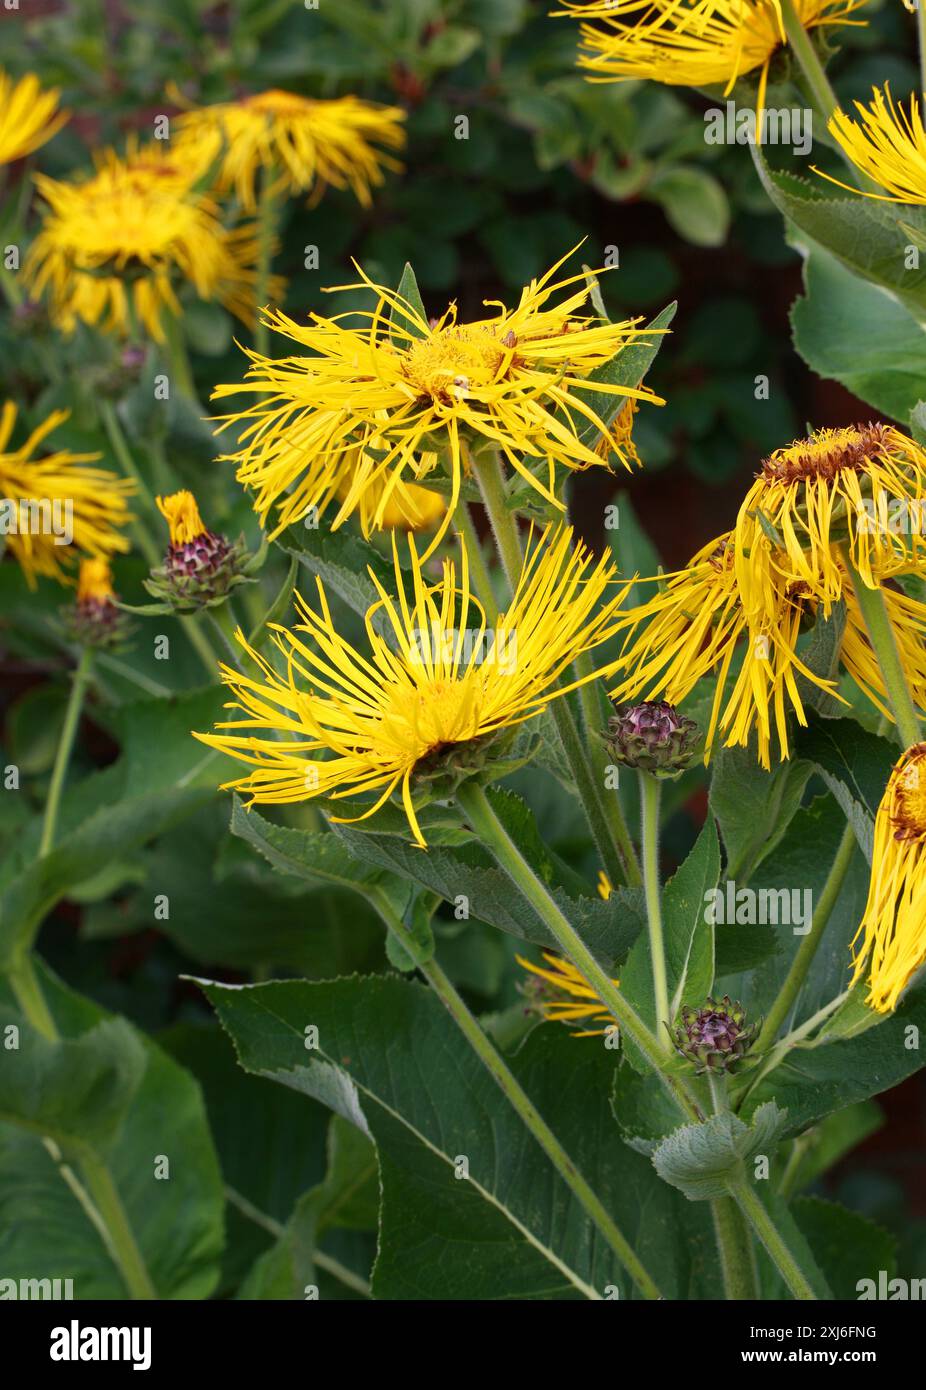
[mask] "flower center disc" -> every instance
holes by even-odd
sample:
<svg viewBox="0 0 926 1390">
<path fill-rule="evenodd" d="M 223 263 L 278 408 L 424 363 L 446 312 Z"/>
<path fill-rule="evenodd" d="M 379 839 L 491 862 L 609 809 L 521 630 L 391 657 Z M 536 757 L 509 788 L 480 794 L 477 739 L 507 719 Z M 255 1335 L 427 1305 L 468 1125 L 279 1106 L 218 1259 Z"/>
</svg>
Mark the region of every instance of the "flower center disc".
<svg viewBox="0 0 926 1390">
<path fill-rule="evenodd" d="M 471 679 L 454 680 L 437 679 L 412 691 L 404 686 L 396 691 L 381 721 L 380 734 L 382 741 L 419 761 L 449 744 L 469 741 L 476 736 L 479 726 L 479 683 Z"/>
<path fill-rule="evenodd" d="M 407 378 L 421 395 L 443 402 L 465 399 L 469 393 L 492 385 L 500 376 L 499 370 L 510 358 L 510 348 L 514 343 L 497 339 L 489 328 L 462 325 L 444 328 L 409 346 L 405 354 L 405 370 Z"/>
<path fill-rule="evenodd" d="M 822 430 L 773 453 L 762 464 L 762 475 L 766 481 L 787 483 L 815 478 L 832 479 L 843 470 L 864 468 L 869 459 L 883 451 L 885 432 L 883 425 L 873 425 Z"/>
</svg>

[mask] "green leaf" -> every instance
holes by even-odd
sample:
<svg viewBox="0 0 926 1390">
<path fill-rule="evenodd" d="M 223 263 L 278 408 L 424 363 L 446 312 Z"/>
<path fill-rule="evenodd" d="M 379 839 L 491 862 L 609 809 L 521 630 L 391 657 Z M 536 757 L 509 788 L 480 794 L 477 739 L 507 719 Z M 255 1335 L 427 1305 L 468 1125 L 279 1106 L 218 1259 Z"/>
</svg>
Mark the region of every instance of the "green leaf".
<svg viewBox="0 0 926 1390">
<path fill-rule="evenodd" d="M 827 1115 L 820 1123 L 800 1137 L 798 1161 L 789 1178 L 787 1195 L 801 1191 L 827 1172 L 834 1164 L 883 1125 L 884 1119 L 883 1113 L 877 1102 L 865 1100 Z"/>
<path fill-rule="evenodd" d="M 754 747 L 721 747 L 713 756 L 710 792 L 710 809 L 720 828 L 727 856 L 726 875 L 741 887 L 746 886 L 753 872 L 782 838 L 800 804 L 811 769 L 797 760 L 777 764 L 770 772 L 759 766 Z"/>
<path fill-rule="evenodd" d="M 641 337 L 626 346 L 607 362 L 594 370 L 587 378 L 588 383 L 600 382 L 608 385 L 635 388 L 640 386 L 665 341 L 666 333 L 675 316 L 678 304 L 673 301 L 640 330 Z M 609 392 L 595 392 L 582 389 L 581 397 L 606 425 L 610 426 L 626 402 L 627 397 Z M 580 432 L 580 438 L 585 445 L 594 446 L 600 435 L 598 427 L 591 424 Z"/>
<path fill-rule="evenodd" d="M 818 246 L 809 246 L 804 269 L 805 295 L 796 301 L 790 313 L 794 345 L 805 362 L 821 377 L 838 381 L 853 394 L 886 415 L 907 424 L 920 399 L 926 374 L 926 331 L 912 312 L 876 285 L 864 282 Z"/>
<path fill-rule="evenodd" d="M 870 732 L 851 719 L 820 719 L 810 715 L 807 729 L 798 732 L 795 751 L 797 756 L 807 760 L 826 782 L 853 828 L 860 846 L 870 863 L 873 843 L 873 822 L 897 754 L 896 746 L 880 735 Z"/>
<path fill-rule="evenodd" d="M 340 823 L 333 828 L 354 855 L 422 886 L 471 916 L 548 949 L 558 950 L 557 942 L 533 909 L 513 888 L 510 880 L 476 838 L 467 834 L 460 844 L 431 843 L 426 853 L 408 842 L 408 832 L 386 835 Z M 550 857 L 526 804 L 511 793 L 494 788 L 486 792 L 513 839 L 546 884 L 559 907 L 581 933 L 586 944 L 607 969 L 624 956 L 644 924 L 640 893 L 619 888 L 607 903 L 594 895 L 582 896 L 582 883 Z"/>
<path fill-rule="evenodd" d="M 836 1203 L 813 1197 L 802 1197 L 795 1202 L 792 1209 L 794 1221 L 806 1240 L 836 1299 L 857 1300 L 864 1289 L 859 1287 L 861 1280 L 871 1280 L 877 1288 L 882 1270 L 888 1279 L 893 1277 L 896 1267 L 896 1239 L 860 1213 L 850 1211 Z"/>
<path fill-rule="evenodd" d="M 295 523 L 283 532 L 278 542 L 284 551 L 295 558 L 312 575 L 322 580 L 327 590 L 336 594 L 356 612 L 364 616 L 371 606 L 379 601 L 379 596 L 370 576 L 370 570 L 389 593 L 395 591 L 395 572 L 392 564 L 378 551 L 359 536 L 347 530 L 314 529 Z"/>
<path fill-rule="evenodd" d="M 768 195 L 787 219 L 855 276 L 868 281 L 887 291 L 921 319 L 926 309 L 926 268 L 912 268 L 906 264 L 906 249 L 911 239 L 910 227 L 917 235 L 926 232 L 926 214 L 917 209 L 832 190 L 822 179 L 814 183 L 792 174 L 771 170 L 760 147 L 752 146 L 753 158 Z M 857 345 L 867 350 L 868 344 L 863 338 Z"/>
<path fill-rule="evenodd" d="M 406 262 L 397 290 L 398 297 L 405 303 L 427 323 L 427 316 L 414 271 L 410 263 Z M 407 347 L 409 333 L 414 337 L 422 337 L 422 330 L 409 315 L 395 305 L 390 313 L 391 340 L 399 348 Z"/>
<path fill-rule="evenodd" d="M 0 1080 L 4 1121 L 0 1125 L 0 1267 L 6 1277 L 72 1278 L 77 1299 L 119 1299 L 127 1296 L 122 1280 L 98 1232 L 37 1132 L 47 1127 L 67 1143 L 66 1153 L 82 1145 L 107 1164 L 129 1224 L 159 1298 L 208 1299 L 216 1284 L 223 1237 L 222 1182 L 197 1083 L 148 1038 L 65 987 L 43 968 L 39 980 L 63 1042 L 39 1048 L 34 1031 L 23 1029 L 19 1051 L 6 1050 Z M 0 989 L 4 1017 L 16 1016 L 16 1005 L 5 981 Z M 169 1163 L 169 1176 L 156 1176 L 163 1158 Z M 31 1079 L 40 1088 L 30 1099 L 25 1093 Z"/>
<path fill-rule="evenodd" d="M 726 1195 L 731 1185 L 753 1177 L 746 1167 L 757 1154 L 771 1155 L 784 1130 L 787 1116 L 770 1100 L 754 1111 L 750 1125 L 729 1111 L 715 1114 L 704 1122 L 682 1126 L 666 1137 L 653 1151 L 652 1162 L 664 1181 L 677 1188 L 692 1202 Z"/>
<path fill-rule="evenodd" d="M 721 246 L 726 241 L 730 222 L 730 206 L 722 183 L 700 168 L 678 166 L 658 171 L 647 185 L 647 191 L 662 207 L 670 224 L 679 235 L 695 245 L 710 247 Z"/>
<path fill-rule="evenodd" d="M 122 732 L 123 754 L 116 764 L 72 787 L 63 798 L 57 844 L 49 854 L 37 859 L 43 819 L 36 815 L 23 830 L 17 853 L 8 857 L 0 869 L 0 967 L 8 963 L 17 949 L 28 945 L 45 915 L 71 889 L 93 878 L 111 862 L 151 839 L 218 792 L 224 758 L 205 750 L 190 737 L 190 729 L 211 727 L 223 703 L 221 691 L 212 689 L 168 700 L 153 700 L 119 708 L 115 723 Z"/>
<path fill-rule="evenodd" d="M 740 1113 L 746 1118 L 770 1098 L 787 1109 L 789 1134 L 799 1134 L 828 1113 L 884 1092 L 923 1067 L 919 1041 L 926 1029 L 926 991 L 919 989 L 909 995 L 897 1011 L 860 1035 L 793 1048 L 782 1063 L 755 1085 L 743 1102 Z"/>
<path fill-rule="evenodd" d="M 374 1295 L 380 1298 L 601 1298 L 609 1285 L 630 1296 L 628 1280 L 481 1063 L 462 1041 L 436 996 L 416 983 L 388 977 L 312 984 L 287 982 L 236 989 L 214 984 L 202 985 L 234 1040 L 243 1067 L 324 1102 L 373 1138 L 378 1150 L 382 1188 L 379 1253 L 373 1276 Z M 596 1044 L 585 1045 L 551 1024 L 535 1030 L 509 1064 L 554 1131 L 569 1136 L 570 1158 L 592 1174 L 598 1192 L 668 1297 L 683 1289 L 717 1290 L 707 1223 L 685 1224 L 684 1203 L 659 1184 L 646 1160 L 608 1139 L 614 1132 L 607 1096 L 614 1055 Z M 318 1029 L 318 1048 L 307 1052 L 303 1028 L 311 1021 Z"/>
</svg>

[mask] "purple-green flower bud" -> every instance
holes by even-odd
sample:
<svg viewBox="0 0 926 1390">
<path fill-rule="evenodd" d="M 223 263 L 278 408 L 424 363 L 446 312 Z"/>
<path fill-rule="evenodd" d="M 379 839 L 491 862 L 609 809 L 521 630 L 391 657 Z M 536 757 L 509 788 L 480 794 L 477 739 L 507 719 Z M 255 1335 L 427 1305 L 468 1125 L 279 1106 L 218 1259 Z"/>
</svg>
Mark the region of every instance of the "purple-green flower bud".
<svg viewBox="0 0 926 1390">
<path fill-rule="evenodd" d="M 734 1002 L 726 994 L 719 1002 L 709 995 L 703 1007 L 684 1006 L 681 1012 L 681 1025 L 674 1029 L 673 1041 L 677 1051 L 695 1065 L 697 1073 L 732 1071 L 752 1045 L 759 1031 L 759 1023 L 748 1024 L 746 1012 L 739 1002 Z"/>
<path fill-rule="evenodd" d="M 660 778 L 676 777 L 689 766 L 700 742 L 700 731 L 694 721 L 678 713 L 675 707 L 664 701 L 645 701 L 634 705 L 617 706 L 609 721 L 607 744 L 614 761 L 649 772 Z"/>
</svg>

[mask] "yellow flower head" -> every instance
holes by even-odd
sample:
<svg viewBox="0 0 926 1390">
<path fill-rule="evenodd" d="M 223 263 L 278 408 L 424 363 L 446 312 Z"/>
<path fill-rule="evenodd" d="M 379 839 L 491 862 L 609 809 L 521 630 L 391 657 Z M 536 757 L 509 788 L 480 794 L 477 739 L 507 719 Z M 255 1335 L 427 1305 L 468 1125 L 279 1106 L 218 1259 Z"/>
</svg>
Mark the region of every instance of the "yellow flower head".
<svg viewBox="0 0 926 1390">
<path fill-rule="evenodd" d="M 852 945 L 854 953 L 853 985 L 867 972 L 869 991 L 866 1002 L 879 1013 L 892 1012 L 911 977 L 926 961 L 926 744 L 920 743 L 906 750 L 893 769 L 876 817 L 870 889 L 863 919 Z M 856 951 L 858 936 L 863 938 Z"/>
<path fill-rule="evenodd" d="M 458 324 L 455 304 L 434 324 L 391 291 L 364 281 L 379 297 L 373 312 L 328 319 L 315 314 L 304 327 L 280 313 L 266 315 L 272 328 L 310 354 L 273 359 L 250 353 L 252 364 L 244 383 L 218 386 L 214 399 L 249 391 L 259 398 L 248 410 L 222 418 L 243 427 L 238 452 L 227 457 L 238 464 L 238 481 L 256 491 L 255 507 L 264 525 L 275 509 L 272 537 L 315 507 L 320 514 L 334 498 L 342 499 L 332 529 L 357 510 L 365 533 L 380 528 L 398 482 L 417 482 L 433 465 L 435 448 L 445 449 L 453 482 L 448 514 L 433 543 L 438 542 L 457 503 L 468 448 L 487 442 L 499 448 L 511 464 L 540 494 L 562 509 L 553 492 L 556 461 L 572 469 L 602 462 L 581 434 L 590 429 L 593 445 L 609 428 L 585 398 L 594 391 L 663 404 L 650 390 L 590 381 L 590 373 L 644 334 L 635 320 L 612 324 L 579 314 L 590 293 L 584 274 L 555 282 L 560 263 L 523 290 L 518 307 L 477 322 Z M 523 457 L 542 458 L 549 474 L 546 484 L 527 469 Z M 345 327 L 345 317 L 367 319 L 367 328 Z M 549 300 L 566 289 L 569 295 L 550 308 Z"/>
<path fill-rule="evenodd" d="M 613 420 L 607 435 L 602 436 L 594 450 L 601 460 L 607 463 L 613 454 L 623 466 L 628 467 L 632 464 L 641 467 L 641 460 L 633 436 L 634 421 L 639 409 L 638 400 L 630 398 L 624 403 Z"/>
<path fill-rule="evenodd" d="M 737 581 L 735 532 L 730 532 L 705 546 L 684 570 L 666 577 L 663 587 L 648 601 L 624 613 L 621 621 L 629 627 L 628 639 L 612 673 L 623 677 L 611 695 L 619 703 L 662 698 L 678 706 L 704 676 L 715 675 L 716 683 L 705 744 L 705 762 L 719 733 L 726 746 L 746 746 L 755 730 L 760 765 L 770 768 L 773 735 L 780 759 L 789 758 L 788 716 L 792 713 L 803 727 L 807 721 L 798 680 L 802 678 L 824 693 L 842 700 L 834 682 L 811 671 L 796 652 L 799 636 L 823 614 L 824 606 L 804 581 L 782 578 L 788 565 L 782 554 L 770 568 L 764 604 L 749 616 Z M 917 705 L 926 710 L 926 605 L 902 593 L 892 581 L 915 566 L 898 564 L 885 573 L 882 591 L 911 695 Z M 839 583 L 835 598 L 845 601 L 846 618 L 839 658 L 842 667 L 881 713 L 893 720 L 877 658 L 871 646 L 850 575 L 836 553 L 831 557 Z"/>
<path fill-rule="evenodd" d="M 517 955 L 516 960 L 533 978 L 525 984 L 524 992 L 547 1020 L 571 1023 L 602 1023 L 603 1027 L 589 1027 L 573 1032 L 572 1036 L 583 1037 L 603 1035 L 608 1025 L 614 1025 L 614 1019 L 597 994 L 572 963 L 546 950 L 543 954 L 549 968 L 540 967 Z M 619 986 L 619 979 L 612 982 Z"/>
<path fill-rule="evenodd" d="M 135 486 L 104 470 L 83 466 L 99 458 L 99 454 L 75 454 L 63 449 L 38 458 L 33 457 L 48 435 L 69 417 L 67 411 L 54 411 L 16 450 L 9 448 L 18 408 L 8 400 L 0 413 L 0 512 L 6 544 L 21 565 L 30 587 L 35 587 L 36 576 L 43 575 L 68 583 L 66 570 L 73 567 L 77 549 L 100 559 L 131 548 L 122 531 L 131 519 L 126 503 Z"/>
<path fill-rule="evenodd" d="M 110 603 L 114 597 L 111 568 L 108 560 L 101 558 L 83 558 L 80 563 L 77 587 L 77 603 Z"/>
<path fill-rule="evenodd" d="M 318 581 L 318 609 L 297 598 L 300 623 L 294 631 L 273 624 L 274 640 L 286 663 L 281 675 L 238 634 L 238 640 L 264 674 L 256 679 L 224 666 L 223 678 L 233 691 L 240 717 L 217 726 L 233 732 L 196 737 L 252 766 L 248 776 L 229 784 L 258 803 L 297 802 L 320 796 L 337 798 L 374 793 L 374 804 L 356 820 L 372 815 L 394 792 L 400 791 L 415 842 L 425 845 L 414 807 L 414 778 L 445 753 L 513 727 L 537 714 L 566 689 L 555 684 L 579 654 L 596 646 L 613 633 L 620 592 L 601 603 L 615 575 L 606 558 L 596 563 L 582 545 L 573 545 L 570 529 L 546 530 L 528 554 L 510 607 L 487 632 L 483 610 L 471 594 L 465 546 L 459 576 L 453 561 L 445 560 L 440 581 L 427 585 L 411 534 L 408 538 L 411 578 L 403 577 L 396 538 L 393 542 L 397 601 L 388 595 L 371 572 L 380 597 L 365 615 L 369 657 L 356 650 L 335 630 L 323 585 Z"/>
<path fill-rule="evenodd" d="M 926 556 L 926 451 L 894 427 L 877 424 L 841 429 L 824 429 L 773 453 L 763 464 L 740 509 L 735 532 L 736 571 L 740 598 L 753 622 L 776 611 L 782 586 L 802 584 L 802 594 L 823 605 L 824 618 L 843 593 L 844 575 L 836 546 L 843 545 L 867 587 L 876 588 L 883 574 L 906 560 Z"/>
<path fill-rule="evenodd" d="M 370 206 L 372 189 L 383 183 L 383 169 L 400 170 L 402 166 L 389 151 L 402 150 L 405 141 L 403 109 L 368 102 L 353 96 L 319 101 L 281 90 L 271 90 L 234 101 L 214 105 L 184 114 L 177 122 L 181 152 L 191 147 L 201 152 L 207 165 L 220 159 L 217 186 L 222 193 L 233 191 L 244 210 L 253 211 L 256 205 L 255 187 L 258 170 L 271 171 L 273 193 L 297 194 L 311 189 L 318 198 L 329 184 L 340 189 L 350 188 L 363 206 Z"/>
<path fill-rule="evenodd" d="M 0 164 L 6 164 L 27 156 L 50 140 L 69 119 L 68 113 L 57 111 L 59 94 L 57 90 L 42 90 L 37 75 L 28 72 L 17 84 L 0 68 Z"/>
<path fill-rule="evenodd" d="M 597 890 L 600 897 L 606 901 L 610 899 L 613 889 L 611 882 L 604 870 L 599 870 L 597 885 Z"/>
<path fill-rule="evenodd" d="M 228 230 L 220 223 L 216 206 L 193 187 L 202 169 L 195 163 L 154 149 L 130 150 L 124 159 L 110 151 L 101 157 L 95 174 L 79 182 L 59 182 L 40 175 L 35 181 L 49 208 L 25 265 L 26 280 L 36 297 L 48 290 L 52 320 L 66 332 L 72 332 L 78 320 L 126 335 L 135 317 L 156 341 L 164 341 L 163 316 L 182 314 L 177 291 L 187 281 L 201 300 L 217 300 L 247 323 L 252 321 L 256 278 L 257 240 L 252 224 Z M 268 290 L 274 299 L 281 292 L 278 279 Z"/>
<path fill-rule="evenodd" d="M 853 164 L 886 191 L 882 193 L 859 189 L 813 167 L 817 173 L 853 193 L 881 200 L 914 205 L 926 205 L 926 130 L 917 96 L 911 96 L 909 111 L 893 100 L 887 83 L 882 91 L 873 87 L 871 106 L 856 102 L 857 121 L 841 109 L 836 111 L 828 124 L 829 131 Z"/>
<path fill-rule="evenodd" d="M 567 8 L 554 12 L 592 22 L 582 23 L 579 63 L 594 81 L 649 79 L 667 84 L 697 87 L 723 84 L 729 92 L 738 78 L 761 68 L 759 106 L 764 105 L 764 92 L 770 59 L 787 41 L 779 0 L 592 0 L 576 3 L 567 2 Z M 795 0 L 795 8 L 805 29 L 859 23 L 848 18 L 865 0 Z"/>
<path fill-rule="evenodd" d="M 164 497 L 158 496 L 156 500 L 159 510 L 168 522 L 171 546 L 182 546 L 197 539 L 206 533 L 207 529 L 202 521 L 194 495 L 186 489 Z"/>
</svg>

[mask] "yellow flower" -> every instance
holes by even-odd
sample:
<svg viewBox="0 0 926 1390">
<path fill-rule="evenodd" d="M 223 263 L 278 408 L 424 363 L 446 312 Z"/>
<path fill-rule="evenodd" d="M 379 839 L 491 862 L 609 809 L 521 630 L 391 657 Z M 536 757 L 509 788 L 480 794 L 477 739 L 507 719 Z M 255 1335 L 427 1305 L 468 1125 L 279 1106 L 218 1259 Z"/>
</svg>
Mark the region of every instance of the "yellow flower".
<svg viewBox="0 0 926 1390">
<path fill-rule="evenodd" d="M 615 416 L 607 435 L 603 435 L 596 446 L 596 453 L 601 461 L 607 463 L 613 453 L 623 466 L 630 467 L 631 463 L 637 467 L 641 466 L 641 460 L 632 435 L 635 418 L 639 408 L 637 400 L 629 398 Z"/>
<path fill-rule="evenodd" d="M 571 962 L 546 951 L 542 954 L 550 969 L 545 969 L 517 955 L 517 962 L 535 978 L 525 986 L 525 991 L 547 1020 L 562 1022 L 577 1022 L 602 1023 L 606 1026 L 586 1028 L 572 1033 L 575 1037 L 597 1036 L 606 1034 L 606 1027 L 615 1025 L 615 1020 L 593 989 Z M 619 979 L 612 982 L 619 986 Z"/>
<path fill-rule="evenodd" d="M 597 889 L 599 896 L 605 901 L 609 900 L 613 891 L 613 887 L 607 875 L 604 870 L 599 870 Z"/>
<path fill-rule="evenodd" d="M 317 199 L 329 185 L 342 189 L 350 187 L 363 207 L 371 205 L 371 190 L 383 183 L 383 169 L 400 170 L 402 166 L 389 152 L 404 147 L 403 109 L 380 105 L 349 96 L 332 100 L 317 100 L 280 90 L 270 90 L 234 101 L 214 105 L 186 113 L 178 119 L 180 150 L 199 150 L 208 164 L 220 159 L 217 187 L 220 192 L 233 191 L 244 210 L 253 211 L 256 205 L 255 189 L 257 170 L 271 170 L 272 192 L 297 193 L 312 189 Z"/>
<path fill-rule="evenodd" d="M 114 597 L 111 567 L 105 558 L 83 558 L 80 563 L 77 586 L 77 603 L 110 603 Z"/>
<path fill-rule="evenodd" d="M 870 888 L 864 915 L 853 943 L 854 985 L 867 971 L 869 988 L 866 1003 L 880 1013 L 892 1012 L 911 977 L 926 961 L 926 744 L 920 743 L 906 750 L 894 767 L 876 816 Z M 856 951 L 859 935 L 863 940 Z"/>
<path fill-rule="evenodd" d="M 686 569 L 657 582 L 664 585 L 650 600 L 624 613 L 621 621 L 629 626 L 629 637 L 611 674 L 623 677 L 611 695 L 620 703 L 660 697 L 679 705 L 704 676 L 717 675 L 705 745 L 706 762 L 719 732 L 726 746 L 746 746 L 755 729 L 760 765 L 770 768 L 773 733 L 781 760 L 791 756 L 787 720 L 790 712 L 803 727 L 807 721 L 798 681 L 800 676 L 823 692 L 841 700 L 835 683 L 812 672 L 796 653 L 799 635 L 823 613 L 823 605 L 801 580 L 784 580 L 785 557 L 770 567 L 764 605 L 750 619 L 737 582 L 735 532 L 730 532 L 701 549 Z M 899 591 L 891 581 L 916 568 L 899 562 L 884 572 L 881 588 L 912 698 L 926 710 L 926 605 Z M 845 601 L 846 621 L 839 656 L 841 665 L 880 712 L 893 720 L 881 673 L 848 572 L 835 552 L 830 559 L 839 584 L 830 599 Z"/>
<path fill-rule="evenodd" d="M 182 546 L 194 541 L 207 532 L 201 517 L 196 500 L 193 494 L 187 490 L 182 490 L 164 497 L 158 496 L 156 500 L 158 508 L 168 523 L 171 546 Z"/>
<path fill-rule="evenodd" d="M 698 87 L 722 84 L 729 93 L 738 78 L 761 68 L 758 106 L 763 106 L 769 64 L 775 52 L 787 42 L 779 0 L 644 0 L 592 0 L 588 3 L 568 3 L 566 9 L 554 12 L 591 21 L 582 24 L 579 63 L 595 81 L 650 79 L 667 84 Z M 805 29 L 863 23 L 847 18 L 866 0 L 795 0 L 795 9 Z"/>
<path fill-rule="evenodd" d="M 301 326 L 280 312 L 266 315 L 270 327 L 312 355 L 271 359 L 249 352 L 252 362 L 244 384 L 218 385 L 214 399 L 249 391 L 259 398 L 249 409 L 222 418 L 243 427 L 239 451 L 227 457 L 238 464 L 238 481 L 256 491 L 255 507 L 265 526 L 272 510 L 277 512 L 271 538 L 314 508 L 320 514 L 334 498 L 342 498 L 332 529 L 357 510 L 365 533 L 382 527 L 385 511 L 399 482 L 418 482 L 433 464 L 435 448 L 445 449 L 453 481 L 449 510 L 433 544 L 439 542 L 458 500 L 468 449 L 480 442 L 494 445 L 543 497 L 563 509 L 553 490 L 556 461 L 572 469 L 602 462 L 580 435 L 590 429 L 597 440 L 609 428 L 583 396 L 594 391 L 663 404 L 650 390 L 589 381 L 590 374 L 643 334 L 635 320 L 613 324 L 577 314 L 590 293 L 584 274 L 555 282 L 560 263 L 524 289 L 513 312 L 499 304 L 495 318 L 459 324 L 454 304 L 433 324 L 390 290 L 364 282 L 378 294 L 375 311 L 363 315 L 369 326 L 363 330 L 313 314 L 311 324 Z M 523 457 L 543 459 L 549 476 L 546 483 L 527 469 Z M 573 289 L 556 307 L 546 307 L 554 294 Z M 389 326 L 388 310 L 395 310 L 398 325 Z"/>
<path fill-rule="evenodd" d="M 887 82 L 883 91 L 873 87 L 870 107 L 854 102 L 859 119 L 854 121 L 845 111 L 837 110 L 828 124 L 828 129 L 853 164 L 887 192 L 881 193 L 860 189 L 837 179 L 813 166 L 814 171 L 850 192 L 879 200 L 921 205 L 926 204 L 926 132 L 917 96 L 911 96 L 909 113 L 901 103 L 894 104 Z"/>
<path fill-rule="evenodd" d="M 7 546 L 20 564 L 31 589 L 40 574 L 68 583 L 66 570 L 75 565 L 75 549 L 102 558 L 131 548 L 122 530 L 131 519 L 126 503 L 135 486 L 104 470 L 82 466 L 99 459 L 99 454 L 75 454 L 63 449 L 39 458 L 32 457 L 49 434 L 68 418 L 68 411 L 55 411 L 15 450 L 9 447 L 17 416 L 17 407 L 8 400 L 0 413 L 0 516 Z"/>
<path fill-rule="evenodd" d="M 196 737 L 252 766 L 250 775 L 228 785 L 249 795 L 252 803 L 297 802 L 320 796 L 343 797 L 375 793 L 374 804 L 356 820 L 372 815 L 394 792 L 400 792 L 415 843 L 425 845 L 414 807 L 415 774 L 430 770 L 443 754 L 522 724 L 569 688 L 555 684 L 579 654 L 598 645 L 613 632 L 621 592 L 600 604 L 614 578 L 614 567 L 604 558 L 596 563 L 567 528 L 547 529 L 529 552 L 510 607 L 488 633 L 482 609 L 471 593 L 465 545 L 459 576 L 452 560 L 444 560 L 441 580 L 427 585 L 411 534 L 407 540 L 412 576 L 406 581 L 400 568 L 398 542 L 393 539 L 397 603 L 371 574 L 380 596 L 366 614 L 367 657 L 337 633 L 322 582 L 318 582 L 318 610 L 297 598 L 300 623 L 294 631 L 273 624 L 274 641 L 285 661 L 285 674 L 278 673 L 238 635 L 238 640 L 264 674 L 255 679 L 223 666 L 223 679 L 232 688 L 240 717 L 217 726 L 233 732 Z"/>
<path fill-rule="evenodd" d="M 907 560 L 926 558 L 926 451 L 891 425 L 872 424 L 837 430 L 824 429 L 773 453 L 765 462 L 741 505 L 734 535 L 738 593 L 751 622 L 776 612 L 781 587 L 800 583 L 804 595 L 822 604 L 825 618 L 844 590 L 844 576 L 836 545 L 843 544 L 866 586 L 875 589 L 886 571 Z"/>
<path fill-rule="evenodd" d="M 43 91 L 35 73 L 28 73 L 15 84 L 6 72 L 0 69 L 0 164 L 6 164 L 27 156 L 50 140 L 69 119 L 68 112 L 57 111 L 59 92 L 51 89 Z"/>
<path fill-rule="evenodd" d="M 183 312 L 176 291 L 187 281 L 202 300 L 217 300 L 245 322 L 252 322 L 256 276 L 257 242 L 253 224 L 227 230 L 219 220 L 216 205 L 196 191 L 194 184 L 201 170 L 194 160 L 185 163 L 152 147 L 141 151 L 130 149 L 124 160 L 111 150 L 100 157 L 96 173 L 80 182 L 60 182 L 38 175 L 35 182 L 49 209 L 25 266 L 26 280 L 36 297 L 48 290 L 52 319 L 63 331 L 71 333 L 79 320 L 125 336 L 136 318 L 155 340 L 164 341 L 164 313 L 179 316 Z M 280 294 L 280 282 L 276 279 L 268 291 L 273 298 Z"/>
</svg>

